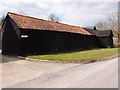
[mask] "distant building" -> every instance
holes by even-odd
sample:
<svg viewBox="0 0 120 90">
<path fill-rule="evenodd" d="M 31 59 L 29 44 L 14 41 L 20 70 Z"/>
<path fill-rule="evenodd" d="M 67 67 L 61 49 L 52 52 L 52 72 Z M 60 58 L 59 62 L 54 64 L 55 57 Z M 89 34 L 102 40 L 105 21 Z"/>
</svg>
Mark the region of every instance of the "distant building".
<svg viewBox="0 0 120 90">
<path fill-rule="evenodd" d="M 113 47 L 112 38 L 112 31 L 106 31 L 103 33 L 100 32 L 96 33 L 95 34 L 96 30 L 94 30 L 91 32 L 92 30 L 84 29 L 80 27 L 73 26 L 65 24 L 52 22 L 27 16 L 20 15 L 12 13 L 8 13 L 2 26 L 2 49 L 2 54 L 19 55 L 29 55 L 44 54 L 60 52 L 65 52 L 78 50 L 82 50 L 95 48 L 104 47 Z M 104 40 L 107 43 L 103 43 Z M 104 35 L 105 33 L 105 37 Z"/>
<path fill-rule="evenodd" d="M 113 44 L 113 35 L 112 30 L 99 30 L 93 29 L 89 29 L 83 28 L 86 30 L 90 33 L 95 35 L 97 38 L 96 45 L 100 48 L 109 48 L 114 47 Z"/>
<path fill-rule="evenodd" d="M 82 27 L 84 28 L 93 30 L 97 30 L 96 26 L 91 26 L 87 27 Z"/>
</svg>

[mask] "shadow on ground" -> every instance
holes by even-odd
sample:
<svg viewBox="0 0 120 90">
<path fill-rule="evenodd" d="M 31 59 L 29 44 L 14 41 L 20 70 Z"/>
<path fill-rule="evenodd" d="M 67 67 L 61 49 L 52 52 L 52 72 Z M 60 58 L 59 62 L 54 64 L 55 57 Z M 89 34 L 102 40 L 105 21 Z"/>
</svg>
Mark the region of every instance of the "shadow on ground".
<svg viewBox="0 0 120 90">
<path fill-rule="evenodd" d="M 13 56 L 1 55 L 2 61 L 2 63 L 10 62 L 15 61 L 22 60 L 21 57 L 17 56 Z"/>
</svg>

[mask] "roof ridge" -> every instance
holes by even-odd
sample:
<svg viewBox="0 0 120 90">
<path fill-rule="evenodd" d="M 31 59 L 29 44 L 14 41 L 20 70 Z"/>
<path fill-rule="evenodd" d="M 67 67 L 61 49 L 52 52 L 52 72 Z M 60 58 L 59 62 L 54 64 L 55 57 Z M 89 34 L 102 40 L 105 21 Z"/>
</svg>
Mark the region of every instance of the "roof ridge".
<svg viewBox="0 0 120 90">
<path fill-rule="evenodd" d="M 41 20 L 53 23 L 65 25 L 70 26 L 77 28 L 81 28 L 84 29 L 82 27 L 71 25 L 66 24 L 57 22 L 54 22 L 42 19 L 29 16 L 27 16 L 19 14 L 8 12 L 8 16 L 9 14 L 13 14 L 19 16 L 31 18 L 39 20 Z"/>
<path fill-rule="evenodd" d="M 91 36 L 91 33 L 90 33 L 83 28 L 82 27 L 70 25 L 62 23 L 49 21 L 47 20 L 37 18 L 29 16 L 27 16 L 23 15 L 10 12 L 6 13 L 10 16 L 13 15 L 15 15 L 28 18 L 39 20 L 46 21 L 44 22 L 49 22 L 54 24 L 67 26 L 80 29 L 84 30 L 83 33 L 84 31 L 90 34 Z"/>
<path fill-rule="evenodd" d="M 9 14 L 13 14 L 19 16 L 31 18 L 39 20 L 48 21 L 46 20 L 37 18 L 29 16 L 27 16 L 19 14 L 8 12 L 8 16 Z M 49 22 L 51 22 L 50 20 Z"/>
</svg>

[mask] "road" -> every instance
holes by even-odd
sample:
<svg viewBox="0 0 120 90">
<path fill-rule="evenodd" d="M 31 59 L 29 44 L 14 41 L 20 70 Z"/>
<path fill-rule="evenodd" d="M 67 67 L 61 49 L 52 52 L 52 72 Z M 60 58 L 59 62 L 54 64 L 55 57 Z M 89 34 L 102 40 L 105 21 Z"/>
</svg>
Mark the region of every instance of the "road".
<svg viewBox="0 0 120 90">
<path fill-rule="evenodd" d="M 55 63 L 41 62 L 37 61 L 21 60 L 19 58 L 13 57 L 3 56 L 2 59 L 3 57 L 2 70 L 2 85 L 3 83 L 2 87 L 4 88 L 9 87 L 18 83 L 25 82 L 39 77 L 43 74 L 49 73 L 56 72 L 63 70 L 67 68 L 73 67 L 77 65 L 81 65 L 79 64 L 71 64 Z"/>
<path fill-rule="evenodd" d="M 118 58 L 114 58 L 114 59 L 103 61 L 87 64 L 80 64 L 74 65 L 70 67 L 59 70 L 55 72 L 45 73 L 42 74 L 38 76 L 40 77 L 33 78 L 27 81 L 22 82 L 9 86 L 11 88 L 117 88 L 118 86 Z M 56 68 L 57 68 L 57 66 L 53 67 Z M 36 74 L 35 72 L 34 74 Z M 58 65 L 59 67 L 59 64 Z M 26 75 L 27 77 L 27 74 Z"/>
</svg>

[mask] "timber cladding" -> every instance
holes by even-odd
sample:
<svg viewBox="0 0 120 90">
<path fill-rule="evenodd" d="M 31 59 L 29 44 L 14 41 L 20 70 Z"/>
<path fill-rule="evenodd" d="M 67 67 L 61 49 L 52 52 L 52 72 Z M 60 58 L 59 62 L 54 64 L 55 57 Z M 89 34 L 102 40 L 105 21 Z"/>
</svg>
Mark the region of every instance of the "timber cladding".
<svg viewBox="0 0 120 90">
<path fill-rule="evenodd" d="M 94 42 L 95 36 L 92 36 L 79 34 L 64 32 L 51 31 L 47 30 L 43 31 L 33 30 L 28 29 L 26 30 L 20 29 L 22 35 L 27 35 L 28 37 L 26 38 L 22 38 L 21 41 L 21 51 L 22 49 L 21 53 L 28 54 L 45 54 L 49 53 L 64 52 L 70 51 L 81 50 L 93 48 L 95 48 L 95 44 Z"/>
<path fill-rule="evenodd" d="M 47 54 L 52 53 L 65 52 L 90 49 L 96 48 L 107 47 L 112 47 L 113 45 L 112 36 L 113 38 L 113 36 L 111 31 L 107 31 L 103 32 L 95 30 L 96 33 L 95 34 L 93 29 L 93 31 L 79 27 L 68 25 L 65 24 L 52 22 L 44 20 L 26 16 L 16 14 L 12 13 L 8 13 L 3 24 L 2 28 L 3 32 L 2 39 L 2 54 L 17 55 L 21 55 L 23 56 L 28 55 Z"/>
<path fill-rule="evenodd" d="M 8 16 L 5 23 L 5 26 L 3 28 L 4 31 L 1 33 L 3 33 L 2 38 L 2 54 L 14 54 L 14 55 L 19 53 L 20 42 L 19 44 L 20 40 L 15 30 L 14 29 L 14 28 Z"/>
</svg>

